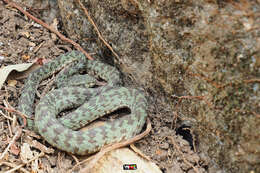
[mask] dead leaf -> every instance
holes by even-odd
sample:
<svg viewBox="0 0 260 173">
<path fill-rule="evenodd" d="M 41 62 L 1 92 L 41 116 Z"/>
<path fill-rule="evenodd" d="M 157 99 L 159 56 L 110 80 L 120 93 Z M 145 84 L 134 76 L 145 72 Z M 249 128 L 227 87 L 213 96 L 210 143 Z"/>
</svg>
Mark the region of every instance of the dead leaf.
<svg viewBox="0 0 260 173">
<path fill-rule="evenodd" d="M 30 56 L 28 55 L 22 55 L 22 59 L 25 60 L 31 59 L 30 58 Z"/>
<path fill-rule="evenodd" d="M 10 152 L 15 155 L 18 155 L 20 153 L 20 149 L 15 145 L 15 143 L 11 145 L 10 148 Z"/>
<path fill-rule="evenodd" d="M 9 87 L 10 86 L 14 86 L 12 87 L 16 86 L 17 82 L 17 80 L 8 80 L 7 82 Z"/>
<path fill-rule="evenodd" d="M 2 59 L 3 61 L 5 57 L 0 55 L 0 62 Z"/>
<path fill-rule="evenodd" d="M 155 153 L 158 155 L 160 155 L 162 152 L 162 150 L 158 149 L 157 149 Z"/>
<path fill-rule="evenodd" d="M 27 38 L 31 37 L 30 36 L 30 33 L 27 31 L 22 31 L 24 32 L 20 32 L 19 35 L 24 36 Z"/>
<path fill-rule="evenodd" d="M 33 153 L 30 148 L 30 145 L 27 143 L 23 143 L 22 147 L 21 148 L 21 152 L 20 157 L 21 155 L 21 161 L 22 159 L 23 163 L 27 163 L 26 162 L 34 157 Z"/>
<path fill-rule="evenodd" d="M 26 77 L 30 73 L 36 69 L 39 68 L 39 65 L 34 63 L 23 63 L 25 64 L 10 65 L 5 67 L 1 69 L 0 70 L 0 89 L 1 89 L 4 83 L 7 79 L 7 78 L 11 80 L 12 79 L 21 79 Z"/>
</svg>

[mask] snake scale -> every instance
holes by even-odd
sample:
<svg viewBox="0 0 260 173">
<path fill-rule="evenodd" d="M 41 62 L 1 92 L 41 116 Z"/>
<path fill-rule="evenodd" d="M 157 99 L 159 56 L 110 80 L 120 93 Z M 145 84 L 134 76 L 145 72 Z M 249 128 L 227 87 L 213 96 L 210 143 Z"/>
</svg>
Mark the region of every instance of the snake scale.
<svg viewBox="0 0 260 173">
<path fill-rule="evenodd" d="M 123 87 L 118 70 L 114 67 L 96 60 L 87 60 L 84 54 L 78 51 L 72 51 L 58 57 L 44 65 L 30 74 L 25 82 L 23 90 L 19 100 L 18 110 L 28 116 L 27 121 L 28 128 L 33 130 L 38 133 L 50 144 L 64 151 L 75 154 L 84 155 L 93 153 L 101 149 L 104 145 L 113 143 L 130 138 L 139 133 L 144 125 L 147 114 L 147 102 L 143 93 L 136 89 Z M 57 80 L 56 84 L 58 88 L 51 91 L 41 98 L 34 112 L 34 102 L 37 88 L 42 80 L 46 79 L 54 73 L 61 70 L 65 66 L 70 67 L 63 70 L 56 76 Z M 130 110 L 128 114 L 112 120 L 108 120 L 104 122 L 99 126 L 93 127 L 83 131 L 78 130 L 87 124 L 105 115 L 108 115 L 123 108 Z M 63 111 L 71 109 L 76 108 L 75 110 L 60 118 L 56 116 Z M 89 74 L 83 76 L 78 73 L 83 70 Z M 99 86 L 100 80 L 105 81 L 106 85 Z M 87 80 L 83 82 L 83 78 Z"/>
</svg>

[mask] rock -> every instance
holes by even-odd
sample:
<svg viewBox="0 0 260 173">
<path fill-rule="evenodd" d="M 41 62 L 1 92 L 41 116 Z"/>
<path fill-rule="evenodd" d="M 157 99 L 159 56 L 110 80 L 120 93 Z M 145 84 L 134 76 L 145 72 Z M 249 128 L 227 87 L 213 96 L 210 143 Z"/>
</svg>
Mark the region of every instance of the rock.
<svg viewBox="0 0 260 173">
<path fill-rule="evenodd" d="M 260 11 L 259 3 L 248 1 L 239 2 L 213 1 L 207 2 L 199 0 L 185 1 L 130 1 L 135 3 L 125 5 L 125 1 L 91 1 L 85 0 L 84 3 L 104 37 L 119 55 L 119 59 L 114 60 L 125 76 L 130 76 L 135 83 L 154 93 L 165 93 L 169 100 L 173 101 L 165 104 L 174 105 L 174 100 L 178 100 L 177 96 L 191 96 L 187 102 L 181 101 L 182 108 L 187 106 L 188 110 L 181 110 L 184 118 L 196 119 L 192 128 L 198 136 L 199 145 L 198 150 L 206 151 L 215 162 L 210 163 L 214 166 L 218 165 L 227 171 L 246 172 L 252 171 L 259 172 L 259 167 L 260 139 L 260 123 L 258 106 L 260 93 L 257 80 L 259 73 L 257 66 L 260 41 L 256 35 L 259 31 L 259 19 L 254 15 Z M 91 25 L 80 8 L 71 2 L 59 0 L 59 6 L 65 28 L 69 36 L 73 37 L 97 39 L 98 38 Z M 90 50 L 101 49 L 106 57 L 108 50 L 101 42 L 97 44 L 89 42 L 84 46 Z M 254 93 L 251 92 L 254 86 Z"/>
<path fill-rule="evenodd" d="M 169 143 L 163 142 L 165 143 L 160 144 L 160 148 L 163 149 L 168 149 L 169 147 Z"/>
</svg>

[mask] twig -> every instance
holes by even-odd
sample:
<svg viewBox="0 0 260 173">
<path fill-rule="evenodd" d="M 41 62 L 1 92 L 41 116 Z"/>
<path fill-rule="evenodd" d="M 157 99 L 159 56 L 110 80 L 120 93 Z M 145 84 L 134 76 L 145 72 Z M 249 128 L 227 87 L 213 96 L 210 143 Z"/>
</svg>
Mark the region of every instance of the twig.
<svg viewBox="0 0 260 173">
<path fill-rule="evenodd" d="M 4 152 L 1 154 L 0 159 L 1 161 L 3 159 L 5 155 L 8 151 L 11 146 L 12 146 L 16 139 L 20 136 L 22 132 L 21 128 L 20 128 L 13 137 L 11 141 L 8 145 Z"/>
<path fill-rule="evenodd" d="M 19 111 L 18 111 L 13 108 L 9 108 L 3 107 L 1 104 L 0 107 L 2 109 L 4 109 L 9 112 L 15 112 L 16 113 L 23 118 L 23 123 L 22 127 L 25 127 L 27 123 L 27 120 L 25 119 L 30 118 L 28 116 Z"/>
<path fill-rule="evenodd" d="M 68 154 L 75 160 L 76 164 L 80 163 L 77 157 L 72 154 Z"/>
<path fill-rule="evenodd" d="M 7 165 L 9 167 L 16 167 L 17 165 L 13 163 L 6 162 L 2 162 L 1 161 L 0 166 L 3 165 Z M 30 172 L 23 168 L 20 168 L 20 172 L 21 171 L 25 173 L 30 173 Z"/>
<path fill-rule="evenodd" d="M 58 152 L 57 165 L 57 166 L 60 171 L 61 167 L 61 160 L 64 158 L 61 158 L 65 156 L 63 155 L 66 153 L 62 152 Z"/>
<path fill-rule="evenodd" d="M 6 118 L 7 119 L 13 121 L 13 118 L 10 117 L 6 115 L 0 110 L 0 114 Z"/>
<path fill-rule="evenodd" d="M 220 88 L 222 88 L 228 84 L 226 84 L 220 85 L 215 82 L 212 80 L 208 78 L 201 75 L 202 74 L 199 74 L 195 73 L 197 74 L 187 71 L 188 74 L 192 76 L 198 77 L 208 82 L 209 83 L 210 83 L 215 87 L 219 89 Z"/>
<path fill-rule="evenodd" d="M 21 7 L 15 3 L 13 2 L 8 1 L 10 0 L 2 0 L 10 6 L 15 8 L 22 12 L 23 14 L 27 16 L 31 19 L 44 27 L 54 33 L 62 40 L 71 44 L 78 50 L 84 53 L 87 58 L 91 60 L 93 60 L 93 59 L 80 45 L 72 40 L 71 40 L 67 38 L 63 35 L 57 30 L 45 23 L 41 20 L 35 17 L 26 11 Z"/>
<path fill-rule="evenodd" d="M 107 42 L 103 37 L 99 31 L 95 23 L 92 19 L 87 10 L 81 2 L 80 0 L 76 0 L 80 6 L 83 10 L 85 14 L 88 18 L 88 19 L 93 26 L 98 35 L 98 36 L 110 50 L 117 58 L 119 61 L 119 57 L 113 49 Z"/>
<path fill-rule="evenodd" d="M 215 82 L 213 80 L 203 76 L 200 74 L 195 74 L 188 71 L 188 74 L 192 76 L 198 77 L 208 82 L 209 83 L 210 83 L 218 89 L 225 88 L 223 87 L 229 86 L 235 83 L 231 82 L 230 82 L 226 84 L 222 84 L 222 85 Z M 260 79 L 256 79 L 258 78 L 254 79 L 242 80 L 243 82 L 248 83 L 256 83 L 256 82 L 260 83 Z"/>
<path fill-rule="evenodd" d="M 134 145 L 135 144 L 130 144 L 130 148 L 136 153 L 140 156 L 147 160 L 147 161 L 151 161 L 151 159 L 149 157 L 142 153 L 143 152 Z"/>
<path fill-rule="evenodd" d="M 14 134 L 13 133 L 12 130 L 13 130 L 16 124 L 17 120 L 16 116 L 14 115 L 11 123 L 13 124 L 11 125 L 10 126 L 10 121 L 8 120 L 7 122 L 9 130 L 10 135 Z M 3 101 L 5 107 L 12 108 L 12 107 L 8 102 L 7 100 L 3 100 Z M 8 113 L 9 115 L 11 114 L 9 113 Z"/>
<path fill-rule="evenodd" d="M 177 98 L 181 100 L 178 101 L 181 101 L 183 99 L 193 99 L 202 100 L 206 102 L 208 106 L 212 108 L 213 107 L 212 103 L 208 101 L 205 97 L 206 96 L 172 96 Z"/>
<path fill-rule="evenodd" d="M 177 122 L 177 120 L 179 116 L 177 112 L 175 111 L 173 111 L 173 117 L 174 115 L 171 125 L 171 129 L 175 130 L 175 126 Z M 179 106 L 179 101 L 176 107 L 176 111 Z M 174 127 L 174 128 L 173 129 L 173 127 Z"/>
<path fill-rule="evenodd" d="M 50 82 L 49 80 L 46 86 L 45 86 L 39 98 L 41 98 L 45 96 L 49 91 L 50 90 L 52 85 L 53 85 L 55 81 L 54 77 L 53 76 L 50 80 Z"/>
<path fill-rule="evenodd" d="M 4 173 L 11 173 L 19 169 L 25 165 L 39 158 L 40 156 L 41 158 L 44 154 L 42 151 L 40 154 L 34 157 L 28 161 L 20 165 L 19 165 L 16 167 Z"/>
<path fill-rule="evenodd" d="M 256 82 L 260 83 L 260 79 L 251 79 L 247 80 L 244 80 L 244 82 L 249 83 L 256 83 Z"/>
</svg>

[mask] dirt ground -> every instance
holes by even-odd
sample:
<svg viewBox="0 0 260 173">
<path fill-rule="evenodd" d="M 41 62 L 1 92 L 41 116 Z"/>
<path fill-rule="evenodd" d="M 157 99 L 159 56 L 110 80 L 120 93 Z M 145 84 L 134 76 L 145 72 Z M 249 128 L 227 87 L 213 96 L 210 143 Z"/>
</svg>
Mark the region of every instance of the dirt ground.
<svg viewBox="0 0 260 173">
<path fill-rule="evenodd" d="M 189 127 L 181 126 L 179 128 L 173 127 L 174 122 L 173 118 L 174 116 L 169 107 L 165 103 L 167 102 L 162 95 L 155 97 L 154 93 L 147 92 L 149 99 L 149 117 L 152 122 L 152 130 L 149 135 L 135 144 L 139 149 L 161 168 L 162 172 L 173 173 L 184 173 L 182 172 L 192 173 L 197 171 L 202 172 L 213 172 L 217 169 L 205 153 L 196 153 L 195 137 L 189 132 Z M 40 58 L 44 59 L 52 59 L 70 50 L 75 49 L 70 45 L 63 42 L 56 36 L 40 25 L 34 22 L 15 9 L 6 7 L 1 0 L 0 5 L 0 62 L 1 68 L 10 65 L 31 62 Z M 18 125 L 14 117 L 19 115 L 1 109 L 0 120 L 0 172 L 5 172 L 22 164 L 25 160 L 23 152 L 28 150 L 27 144 L 30 144 L 29 151 L 33 157 L 40 153 L 40 149 L 45 152 L 44 156 L 37 159 L 22 166 L 18 172 L 65 172 L 70 169 L 75 165 L 75 159 L 70 155 L 56 149 L 47 144 L 41 137 L 28 130 L 23 129 L 21 137 L 16 140 L 5 155 L 3 154 L 17 132 Z M 0 90 L 0 106 L 17 108 L 18 100 L 25 80 L 8 80 Z M 40 18 L 39 14 L 34 11 L 30 11 L 35 15 Z M 39 92 L 43 89 L 46 84 L 43 84 Z M 63 28 L 58 28 L 61 33 Z M 54 149 L 54 153 L 50 152 Z"/>
</svg>

